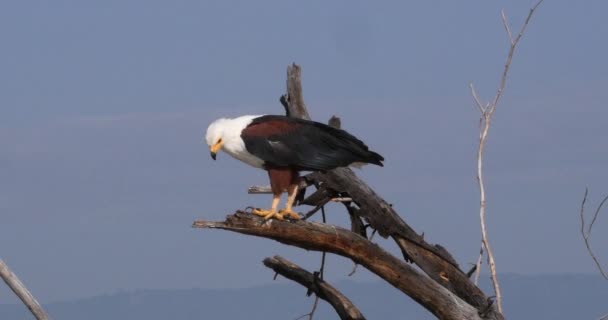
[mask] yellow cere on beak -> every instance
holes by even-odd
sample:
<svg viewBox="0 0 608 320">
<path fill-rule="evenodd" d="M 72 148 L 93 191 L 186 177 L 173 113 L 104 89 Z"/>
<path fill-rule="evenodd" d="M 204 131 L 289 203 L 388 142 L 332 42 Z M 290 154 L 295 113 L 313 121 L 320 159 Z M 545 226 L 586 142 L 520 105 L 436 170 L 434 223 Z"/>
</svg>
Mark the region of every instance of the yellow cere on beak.
<svg viewBox="0 0 608 320">
<path fill-rule="evenodd" d="M 213 160 L 216 160 L 216 155 L 217 153 L 221 148 L 223 144 L 223 141 L 220 139 L 219 141 L 210 147 L 210 153 Z"/>
</svg>

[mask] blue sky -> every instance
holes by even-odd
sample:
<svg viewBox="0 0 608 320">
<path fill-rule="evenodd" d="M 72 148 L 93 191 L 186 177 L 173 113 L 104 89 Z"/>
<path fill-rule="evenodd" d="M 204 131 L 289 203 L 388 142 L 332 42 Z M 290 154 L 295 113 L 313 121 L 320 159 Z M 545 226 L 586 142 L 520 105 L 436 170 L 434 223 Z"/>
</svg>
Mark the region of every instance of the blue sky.
<svg viewBox="0 0 608 320">
<path fill-rule="evenodd" d="M 514 30 L 519 27 L 532 1 L 449 1 L 305 1 L 96 1 L 5 1 L 0 4 L 0 180 L 0 254 L 44 302 L 138 288 L 244 287 L 269 282 L 273 275 L 260 264 L 263 257 L 278 253 L 313 269 L 319 256 L 266 241 L 227 233 L 189 229 L 195 218 L 219 220 L 239 207 L 269 205 L 270 197 L 246 195 L 247 186 L 266 182 L 266 174 L 222 155 L 213 163 L 201 138 L 209 122 L 221 116 L 283 112 L 277 98 L 284 92 L 286 65 L 294 61 L 304 68 L 304 94 L 312 116 L 322 122 L 334 114 L 341 116 L 345 127 L 387 158 L 385 168 L 368 167 L 359 173 L 391 203 L 409 223 L 432 241 L 446 246 L 463 266 L 475 261 L 479 246 L 478 201 L 474 169 L 478 116 L 467 87 L 472 80 L 486 100 L 494 94 L 508 47 L 499 12 L 504 7 Z M 530 25 L 515 58 L 506 91 L 491 130 L 486 157 L 489 229 L 500 273 L 595 273 L 578 233 L 578 210 L 585 186 L 590 186 L 590 204 L 594 206 L 608 189 L 608 153 L 605 148 L 608 87 L 606 1 L 590 0 L 584 4 L 561 0 L 546 0 Z M 330 259 L 329 274 L 336 279 L 346 278 L 351 266 L 341 258 Z M 601 217 L 591 240 L 600 253 L 608 244 L 605 221 Z M 330 223 L 345 223 L 345 213 L 337 206 L 329 209 Z M 374 276 L 360 271 L 357 280 L 375 280 Z"/>
</svg>

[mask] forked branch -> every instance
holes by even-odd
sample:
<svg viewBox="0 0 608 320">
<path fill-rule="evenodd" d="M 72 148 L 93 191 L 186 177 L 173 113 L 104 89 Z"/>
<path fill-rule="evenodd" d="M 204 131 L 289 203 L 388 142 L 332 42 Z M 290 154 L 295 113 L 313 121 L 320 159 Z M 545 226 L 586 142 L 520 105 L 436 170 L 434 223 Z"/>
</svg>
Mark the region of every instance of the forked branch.
<svg viewBox="0 0 608 320">
<path fill-rule="evenodd" d="M 479 140 L 477 156 L 477 177 L 480 193 L 480 208 L 479 212 L 482 237 L 480 253 L 476 266 L 475 283 L 477 282 L 481 268 L 481 258 L 485 250 L 487 257 L 493 286 L 499 311 L 502 313 L 502 296 L 498 279 L 493 251 L 489 241 L 485 218 L 486 208 L 486 197 L 483 173 L 483 160 L 484 150 L 492 118 L 505 87 L 513 56 L 518 44 L 522 37 L 535 11 L 544 0 L 540 0 L 531 8 L 525 21 L 516 37 L 514 38 L 505 14 L 503 10 L 501 14 L 504 27 L 507 34 L 510 45 L 509 49 L 497 92 L 494 98 L 484 106 L 481 101 L 472 83 L 470 85 L 471 93 L 474 99 L 476 105 L 479 109 L 481 114 L 480 119 L 480 125 Z"/>
<path fill-rule="evenodd" d="M 264 259 L 263 264 L 277 273 L 304 286 L 318 297 L 328 302 L 337 312 L 341 319 L 363 320 L 365 318 L 355 305 L 345 296 L 333 286 L 314 274 L 307 271 L 295 264 L 279 256 L 275 256 Z"/>
<path fill-rule="evenodd" d="M 498 311 L 495 304 L 490 301 L 479 288 L 472 283 L 467 275 L 461 271 L 455 260 L 443 247 L 429 243 L 403 220 L 390 204 L 381 197 L 349 168 L 339 168 L 323 173 L 313 173 L 306 176 L 306 181 L 322 189 L 314 193 L 324 198 L 326 193 L 348 197 L 357 208 L 357 217 L 363 221 L 371 228 L 377 231 L 383 237 L 392 237 L 401 249 L 406 261 L 415 263 L 432 279 L 474 307 L 488 319 L 503 319 L 502 315 Z M 280 99 L 289 116 L 306 119 L 310 119 L 302 99 L 286 99 Z M 296 81 L 295 85 L 290 85 L 288 80 L 288 88 L 301 87 L 301 69 L 295 65 L 290 65 L 287 71 L 287 78 L 291 81 Z M 302 93 L 298 92 L 297 96 L 302 97 Z"/>
</svg>

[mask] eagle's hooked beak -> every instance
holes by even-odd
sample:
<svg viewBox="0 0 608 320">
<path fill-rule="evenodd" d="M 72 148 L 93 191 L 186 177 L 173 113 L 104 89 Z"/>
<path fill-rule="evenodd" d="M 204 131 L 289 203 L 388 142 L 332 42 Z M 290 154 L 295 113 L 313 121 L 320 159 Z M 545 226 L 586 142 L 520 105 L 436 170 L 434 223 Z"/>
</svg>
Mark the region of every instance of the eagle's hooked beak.
<svg viewBox="0 0 608 320">
<path fill-rule="evenodd" d="M 212 159 L 215 160 L 216 160 L 216 157 L 217 153 L 221 148 L 223 144 L 223 141 L 220 139 L 219 141 L 210 147 L 210 154 Z"/>
</svg>

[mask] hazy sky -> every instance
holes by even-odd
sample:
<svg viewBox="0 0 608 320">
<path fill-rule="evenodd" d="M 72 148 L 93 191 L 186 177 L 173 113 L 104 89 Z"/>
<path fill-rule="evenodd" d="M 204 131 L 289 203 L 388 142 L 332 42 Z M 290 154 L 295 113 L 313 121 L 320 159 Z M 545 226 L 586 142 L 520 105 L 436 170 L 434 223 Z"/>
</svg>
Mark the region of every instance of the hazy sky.
<svg viewBox="0 0 608 320">
<path fill-rule="evenodd" d="M 246 195 L 248 185 L 266 183 L 266 174 L 220 154 L 214 163 L 202 139 L 207 123 L 221 116 L 283 112 L 277 98 L 284 92 L 286 65 L 294 61 L 302 65 L 305 97 L 313 118 L 325 122 L 333 113 L 342 117 L 344 127 L 387 158 L 385 168 L 369 167 L 359 172 L 415 229 L 448 248 L 465 268 L 476 259 L 479 248 L 478 205 L 475 165 L 478 114 L 467 89 L 472 80 L 485 99 L 494 94 L 508 46 L 499 14 L 502 6 L 517 30 L 532 1 L 467 0 L 463 1 L 118 1 L 2 1 L 0 8 L 0 255 L 44 302 L 139 288 L 243 287 L 270 282 L 273 274 L 260 263 L 265 256 L 279 253 L 311 269 L 318 265 L 318 255 L 264 240 L 223 232 L 194 230 L 189 227 L 196 218 L 219 220 L 239 207 L 270 205 L 270 195 Z M 500 273 L 595 273 L 578 233 L 578 211 L 585 186 L 590 186 L 590 209 L 608 192 L 608 126 L 607 1 L 546 0 L 533 20 L 514 59 L 511 76 L 491 129 L 486 156 L 489 231 Z M 600 255 L 608 246 L 608 216 L 601 217 L 591 241 Z M 330 279 L 344 279 L 351 265 L 335 257 L 328 264 Z M 328 214 L 331 223 L 345 223 L 345 211 L 331 207 Z M 0 285 L 0 303 L 10 301 L 8 289 Z M 362 270 L 355 278 L 365 281 L 376 279 Z"/>
</svg>

